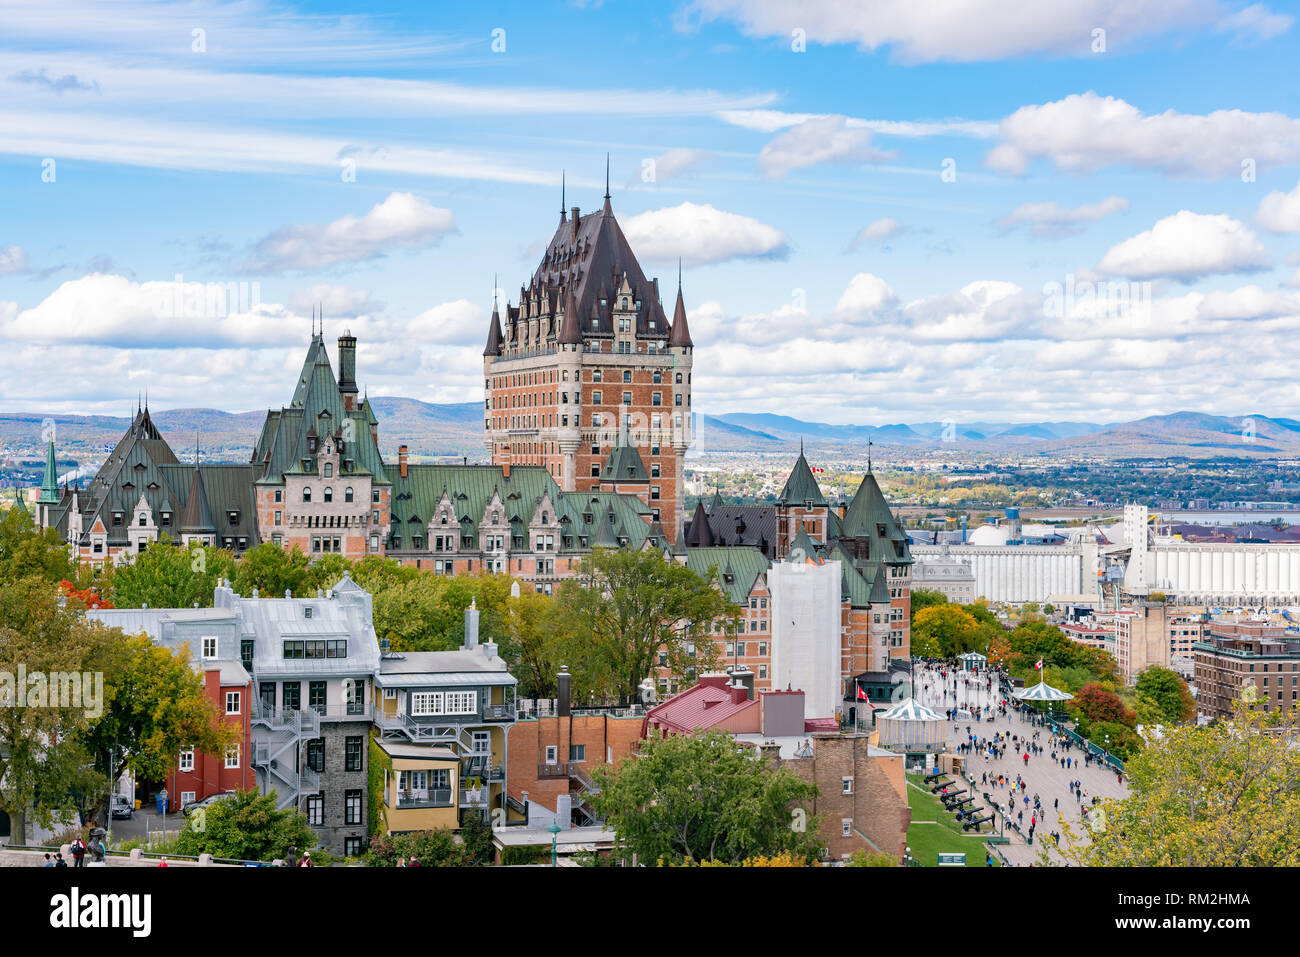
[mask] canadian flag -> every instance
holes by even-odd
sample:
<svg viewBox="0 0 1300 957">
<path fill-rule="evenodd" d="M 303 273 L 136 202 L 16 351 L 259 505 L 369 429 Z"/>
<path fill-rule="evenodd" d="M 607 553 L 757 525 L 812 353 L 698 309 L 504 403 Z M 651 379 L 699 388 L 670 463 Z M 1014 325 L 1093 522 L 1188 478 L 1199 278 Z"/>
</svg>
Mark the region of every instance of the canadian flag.
<svg viewBox="0 0 1300 957">
<path fill-rule="evenodd" d="M 1041 657 L 1035 665 L 1036 670 L 1042 670 L 1043 666 L 1043 661 Z"/>
<path fill-rule="evenodd" d="M 860 685 L 856 685 L 857 695 L 857 699 L 862 701 L 869 700 L 868 696 L 864 690 Z"/>
</svg>

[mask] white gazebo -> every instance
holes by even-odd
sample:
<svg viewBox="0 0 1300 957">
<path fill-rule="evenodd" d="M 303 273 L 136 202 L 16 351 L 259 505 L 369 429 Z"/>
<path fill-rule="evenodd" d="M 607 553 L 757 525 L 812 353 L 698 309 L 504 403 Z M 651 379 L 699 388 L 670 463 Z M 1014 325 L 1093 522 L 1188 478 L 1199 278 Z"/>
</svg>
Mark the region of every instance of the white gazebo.
<svg viewBox="0 0 1300 957">
<path fill-rule="evenodd" d="M 986 668 L 988 663 L 988 657 L 977 652 L 971 651 L 958 656 L 958 659 L 967 671 Z"/>
<path fill-rule="evenodd" d="M 945 748 L 944 717 L 909 696 L 875 715 L 880 747 L 903 752 L 942 752 Z"/>
<path fill-rule="evenodd" d="M 1055 702 L 1069 700 L 1073 698 L 1072 694 L 1047 685 L 1043 680 L 1036 685 L 1013 692 L 1013 696 L 1019 700 L 1033 702 Z"/>
</svg>

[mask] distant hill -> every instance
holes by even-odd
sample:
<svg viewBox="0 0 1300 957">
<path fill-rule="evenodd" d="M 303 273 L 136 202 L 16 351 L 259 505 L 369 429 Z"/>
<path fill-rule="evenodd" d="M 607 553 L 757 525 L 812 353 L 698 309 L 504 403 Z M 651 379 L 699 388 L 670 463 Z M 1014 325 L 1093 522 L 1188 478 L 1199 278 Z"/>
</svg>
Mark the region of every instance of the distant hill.
<svg viewBox="0 0 1300 957">
<path fill-rule="evenodd" d="M 991 454 L 1010 453 L 1051 456 L 1076 455 L 1103 458 L 1159 457 L 1232 458 L 1300 457 L 1300 420 L 1261 415 L 1226 417 L 1203 412 L 1184 411 L 1118 423 L 1048 422 L 1013 423 L 983 422 L 843 425 L 801 420 L 784 414 L 735 412 L 718 415 L 696 414 L 696 450 L 701 453 L 778 452 L 794 449 L 800 442 L 854 454 L 871 440 L 883 453 L 949 449 Z M 440 404 L 393 396 L 375 396 L 370 398 L 379 420 L 379 444 L 385 457 L 395 457 L 398 444 L 407 444 L 414 458 L 484 461 L 483 410 L 479 402 Z M 0 444 L 3 448 L 3 469 L 15 476 L 29 476 L 43 460 L 42 426 L 49 417 L 55 420 L 60 470 L 72 462 L 82 466 L 99 461 L 130 423 L 124 417 L 0 413 Z M 248 461 L 266 414 L 262 410 L 238 413 L 189 408 L 154 412 L 154 420 L 181 460 L 192 460 L 197 438 L 207 460 Z"/>
</svg>

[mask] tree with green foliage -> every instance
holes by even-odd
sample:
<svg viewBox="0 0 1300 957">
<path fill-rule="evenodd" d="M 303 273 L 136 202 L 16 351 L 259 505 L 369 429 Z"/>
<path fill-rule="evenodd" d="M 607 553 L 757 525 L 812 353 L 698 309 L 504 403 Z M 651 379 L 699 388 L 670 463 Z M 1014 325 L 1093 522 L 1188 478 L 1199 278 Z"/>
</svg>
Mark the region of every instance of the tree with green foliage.
<svg viewBox="0 0 1300 957">
<path fill-rule="evenodd" d="M 735 864 L 756 856 L 774 856 L 786 850 L 805 860 L 814 860 L 824 850 L 817 824 L 809 809 L 817 788 L 786 769 L 755 758 L 752 750 L 738 746 L 726 732 L 710 732 L 697 735 L 647 739 L 638 755 L 616 767 L 600 765 L 591 772 L 601 790 L 591 798 L 596 811 L 618 835 L 617 853 L 627 862 L 635 855 L 643 864 L 718 861 Z"/>
<path fill-rule="evenodd" d="M 530 590 L 522 591 L 519 597 L 508 599 L 506 625 L 501 644 L 501 653 L 519 682 L 518 693 L 521 697 L 544 698 L 556 697 L 557 690 L 556 675 L 568 656 L 567 632 L 556 611 L 556 602 L 551 596 Z M 579 696 L 585 696 L 588 689 L 578 689 Z"/>
<path fill-rule="evenodd" d="M 176 853 L 186 855 L 210 854 L 219 858 L 255 861 L 268 861 L 287 858 L 291 847 L 300 853 L 314 848 L 318 838 L 304 815 L 294 808 L 279 810 L 275 792 L 264 795 L 251 788 L 192 812 L 177 839 Z"/>
<path fill-rule="evenodd" d="M 241 555 L 231 578 L 231 587 L 237 594 L 247 597 L 256 589 L 262 597 L 276 598 L 285 596 L 286 591 L 295 596 L 308 597 L 315 593 L 315 588 L 308 589 L 310 560 L 295 546 L 289 551 L 273 542 L 265 542 Z"/>
<path fill-rule="evenodd" d="M 114 669 L 106 679 L 104 713 L 79 738 L 93 756 L 94 769 L 108 781 L 115 781 L 129 768 L 139 780 L 162 780 L 175 766 L 178 752 L 186 748 L 218 756 L 240 739 L 235 729 L 207 696 L 203 678 L 193 669 L 188 649 L 173 650 L 154 643 L 145 635 L 123 636 L 114 649 Z M 100 791 L 91 805 L 94 817 L 106 824 L 108 811 L 107 793 Z"/>
<path fill-rule="evenodd" d="M 1151 666 L 1139 673 L 1135 683 L 1143 722 L 1167 725 L 1180 724 L 1194 719 L 1196 715 L 1196 703 L 1182 677 L 1172 670 L 1158 666 Z"/>
<path fill-rule="evenodd" d="M 111 676 L 120 632 L 87 620 L 78 602 L 66 602 L 58 586 L 34 574 L 15 581 L 0 583 L 0 808 L 10 816 L 15 842 L 23 842 L 28 813 L 42 826 L 51 826 L 58 813 L 76 809 L 80 796 L 104 789 L 108 780 L 94 774 L 88 752 L 78 739 L 103 709 L 103 685 L 93 675 Z"/>
<path fill-rule="evenodd" d="M 1253 710 L 1238 704 L 1232 717 L 1203 727 L 1187 724 L 1167 728 L 1126 765 L 1130 793 L 1122 800 L 1105 800 L 1091 816 L 1097 822 L 1088 841 L 1074 839 L 1068 832 L 1061 846 L 1068 861 L 1094 866 L 1129 867 L 1300 867 L 1300 845 L 1294 837 L 1300 832 L 1300 712 L 1294 709 Z"/>
<path fill-rule="evenodd" d="M 393 576 L 391 586 L 373 594 L 374 622 L 377 636 L 381 639 L 387 638 L 394 651 L 428 651 L 455 650 L 464 642 L 464 611 L 473 601 L 480 612 L 479 630 L 481 636 L 501 636 L 506 630 L 506 617 L 511 581 L 508 575 L 490 574 L 450 576 L 420 572 L 414 577 L 405 580 Z"/>
<path fill-rule="evenodd" d="M 595 693 L 628 703 L 637 697 L 640 684 L 651 675 L 662 650 L 671 674 L 683 679 L 716 668 L 720 661 L 717 644 L 711 633 L 717 619 L 736 615 L 736 608 L 720 591 L 716 569 L 706 578 L 681 563 L 666 561 L 658 551 L 597 548 L 583 561 L 576 575 L 560 587 L 557 612 L 570 628 L 582 657 L 568 663 L 573 671 L 582 674 Z"/>
<path fill-rule="evenodd" d="M 0 582 L 9 582 L 33 575 L 47 582 L 56 583 L 65 579 L 78 581 L 78 568 L 67 545 L 59 536 L 55 529 L 38 529 L 29 513 L 19 508 L 10 508 L 0 516 Z M 83 586 L 88 582 L 80 581 Z"/>
<path fill-rule="evenodd" d="M 139 608 L 147 604 L 150 608 L 212 607 L 214 589 L 219 580 L 231 577 L 235 569 L 235 559 L 229 551 L 193 544 L 187 547 L 177 547 L 168 538 L 151 544 L 130 562 L 115 567 L 109 574 L 103 594 L 117 608 Z"/>
</svg>

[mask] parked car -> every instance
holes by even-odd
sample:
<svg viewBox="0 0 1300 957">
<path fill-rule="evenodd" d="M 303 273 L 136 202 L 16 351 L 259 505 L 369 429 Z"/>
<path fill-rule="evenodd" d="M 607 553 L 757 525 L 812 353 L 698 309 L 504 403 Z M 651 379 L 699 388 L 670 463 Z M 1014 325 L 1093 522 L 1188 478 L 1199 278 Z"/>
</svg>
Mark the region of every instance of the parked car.
<svg viewBox="0 0 1300 957">
<path fill-rule="evenodd" d="M 133 818 L 134 812 L 134 803 L 124 795 L 114 794 L 111 800 L 111 815 L 113 819 L 129 819 Z"/>
<path fill-rule="evenodd" d="M 189 815 L 193 811 L 198 808 L 206 808 L 218 802 L 234 796 L 236 792 L 231 791 L 215 794 L 193 803 L 185 806 L 182 810 L 185 815 Z"/>
</svg>

